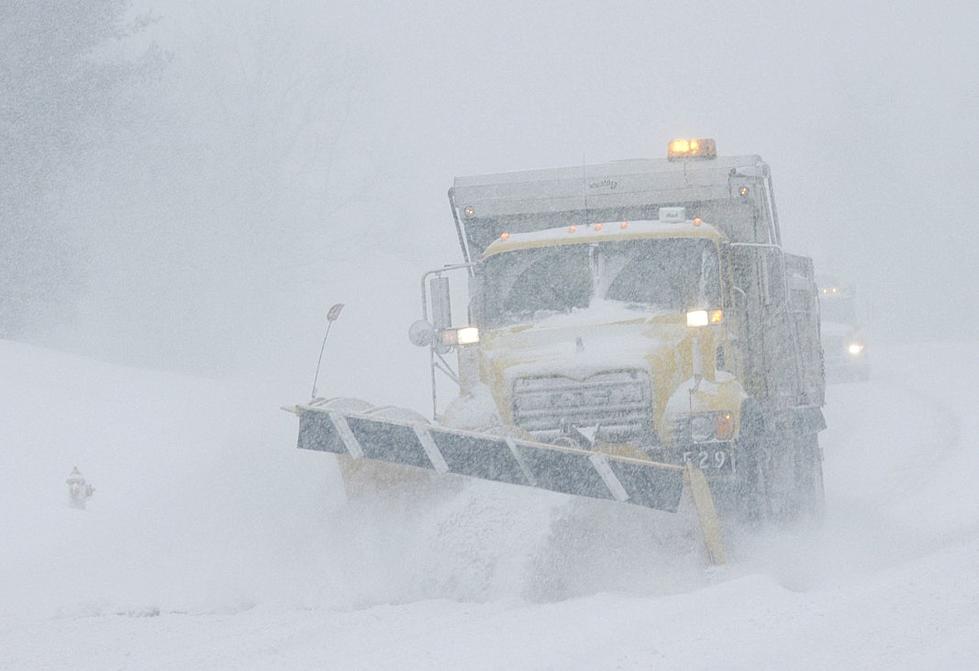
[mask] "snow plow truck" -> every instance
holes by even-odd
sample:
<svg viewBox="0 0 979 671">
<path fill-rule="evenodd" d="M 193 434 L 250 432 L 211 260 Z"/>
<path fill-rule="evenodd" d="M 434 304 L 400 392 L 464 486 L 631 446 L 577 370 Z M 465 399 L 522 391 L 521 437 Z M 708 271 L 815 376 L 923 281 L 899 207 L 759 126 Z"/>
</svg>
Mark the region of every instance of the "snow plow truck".
<svg viewBox="0 0 979 671">
<path fill-rule="evenodd" d="M 404 410 L 377 408 L 353 399 L 319 397 L 287 409 L 300 416 L 298 447 L 339 454 L 345 480 L 410 477 L 419 470 L 489 480 L 676 512 L 686 491 L 695 504 L 711 561 L 723 562 L 719 518 L 758 520 L 820 514 L 823 492 L 819 432 L 823 427 L 824 378 L 816 284 L 811 259 L 784 252 L 769 166 L 757 155 L 720 157 L 711 139 L 681 139 L 668 142 L 667 158 L 630 160 L 564 168 L 456 178 L 448 196 L 463 261 L 424 273 L 421 283 L 421 318 L 409 328 L 410 341 L 428 350 L 434 422 Z M 461 286 L 456 277 L 466 283 L 465 318 L 454 323 L 451 308 Z M 442 406 L 438 382 L 452 384 L 452 401 Z"/>
<path fill-rule="evenodd" d="M 870 379 L 870 366 L 867 348 L 867 339 L 862 317 L 857 300 L 856 289 L 851 285 L 841 283 L 838 279 L 826 276 L 817 276 L 817 284 L 820 293 L 821 337 L 826 368 L 827 382 L 832 382 L 853 380 L 866 381 Z"/>
</svg>

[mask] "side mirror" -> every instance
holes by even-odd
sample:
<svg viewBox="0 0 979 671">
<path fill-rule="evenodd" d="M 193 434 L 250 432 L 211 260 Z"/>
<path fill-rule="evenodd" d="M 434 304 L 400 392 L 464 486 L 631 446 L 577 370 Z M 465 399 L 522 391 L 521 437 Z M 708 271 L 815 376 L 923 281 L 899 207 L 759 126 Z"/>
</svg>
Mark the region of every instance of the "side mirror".
<svg viewBox="0 0 979 671">
<path fill-rule="evenodd" d="M 430 289 L 432 313 L 432 324 L 437 332 L 448 329 L 452 327 L 450 284 L 448 277 L 437 276 L 430 279 Z"/>
</svg>

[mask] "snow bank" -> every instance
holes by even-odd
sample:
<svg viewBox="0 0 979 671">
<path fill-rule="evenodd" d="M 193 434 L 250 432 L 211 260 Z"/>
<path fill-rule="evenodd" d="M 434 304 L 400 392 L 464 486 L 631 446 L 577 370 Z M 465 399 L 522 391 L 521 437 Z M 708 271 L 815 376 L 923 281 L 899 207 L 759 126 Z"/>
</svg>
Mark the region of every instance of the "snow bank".
<svg viewBox="0 0 979 671">
<path fill-rule="evenodd" d="M 7 383 L 0 401 L 15 420 L 0 427 L 4 450 L 0 455 L 0 470 L 11 474 L 0 494 L 0 519 L 16 541 L 3 546 L 0 615 L 64 616 L 180 612 L 236 612 L 263 602 L 295 608 L 338 607 L 429 599 L 551 598 L 611 584 L 593 552 L 588 558 L 595 573 L 589 577 L 581 561 L 564 576 L 550 538 L 552 524 L 583 513 L 569 497 L 483 482 L 453 490 L 436 500 L 405 506 L 403 501 L 356 502 L 342 508 L 342 488 L 332 456 L 295 450 L 296 418 L 277 410 L 280 399 L 214 382 L 108 365 L 13 343 L 0 343 L 0 372 Z M 68 508 L 64 479 L 76 464 L 97 490 L 85 512 Z M 605 539 L 610 533 L 598 527 L 591 532 Z M 632 544 L 633 555 L 643 552 L 644 544 Z"/>
<path fill-rule="evenodd" d="M 606 503 L 576 503 L 559 495 L 482 483 L 458 488 L 415 506 L 388 502 L 343 504 L 331 457 L 295 450 L 295 421 L 264 391 L 102 364 L 12 343 L 0 343 L 5 421 L 0 426 L 0 525 L 8 540 L 0 548 L 0 668 L 372 668 L 749 668 L 782 667 L 906 668 L 968 666 L 979 651 L 979 497 L 974 480 L 979 468 L 974 414 L 977 349 L 974 345 L 933 345 L 880 351 L 875 382 L 830 387 L 825 441 L 828 507 L 825 527 L 738 537 L 730 567 L 705 571 L 695 539 L 682 518 Z M 75 464 L 98 489 L 85 512 L 68 507 L 64 479 Z"/>
<path fill-rule="evenodd" d="M 309 543 L 310 525 L 336 495 L 335 474 L 305 455 L 280 449 L 294 440 L 288 417 L 271 406 L 213 382 L 111 366 L 10 343 L 0 343 L 0 373 L 5 381 L 0 401 L 11 420 L 0 425 L 0 471 L 8 475 L 0 492 L 0 521 L 17 541 L 3 546 L 0 613 L 95 613 L 171 609 L 184 610 L 232 608 L 289 589 L 296 547 Z M 66 509 L 64 479 L 75 464 L 97 489 L 86 512 Z"/>
</svg>

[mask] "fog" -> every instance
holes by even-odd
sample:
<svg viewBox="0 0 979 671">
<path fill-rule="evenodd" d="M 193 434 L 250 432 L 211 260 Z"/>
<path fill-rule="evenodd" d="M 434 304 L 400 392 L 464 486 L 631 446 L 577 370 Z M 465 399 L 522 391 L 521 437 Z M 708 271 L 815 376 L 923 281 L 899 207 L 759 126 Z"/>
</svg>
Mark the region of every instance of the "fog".
<svg viewBox="0 0 979 671">
<path fill-rule="evenodd" d="M 610 668 L 704 668 L 827 667 L 953 668 L 975 658 L 979 505 L 974 484 L 979 317 L 972 274 L 979 250 L 972 220 L 979 207 L 979 8 L 973 3 L 604 2 L 196 2 L 189 0 L 0 0 L 0 406 L 0 527 L 9 533 L 0 558 L 0 666 L 14 668 Z M 729 566 L 706 568 L 689 504 L 676 516 L 617 503 L 593 510 L 562 494 L 481 481 L 422 500 L 345 501 L 335 459 L 296 446 L 296 420 L 278 407 L 307 400 L 330 305 L 346 304 L 326 347 L 319 393 L 429 411 L 428 352 L 408 343 L 407 327 L 420 316 L 421 273 L 462 259 L 446 193 L 456 176 L 662 157 L 671 137 L 715 137 L 720 155 L 758 154 L 771 166 L 785 248 L 815 260 L 816 271 L 854 285 L 868 319 L 865 335 L 874 373 L 869 382 L 829 386 L 824 413 L 825 523 L 818 528 L 723 529 L 731 545 Z M 97 489 L 86 511 L 68 509 L 62 481 L 76 464 Z"/>
<path fill-rule="evenodd" d="M 721 154 L 759 153 L 772 165 L 787 248 L 814 256 L 817 268 L 855 283 L 882 338 L 923 340 L 939 336 L 973 341 L 979 332 L 972 285 L 963 274 L 974 264 L 977 246 L 968 221 L 977 205 L 979 55 L 970 36 L 979 14 L 972 4 L 935 11 L 913 3 L 879 6 L 848 3 L 788 8 L 779 3 L 592 3 L 572 7 L 551 3 L 332 4 L 251 2 L 208 6 L 190 2 L 136 2 L 121 19 L 127 34 L 101 43 L 92 59 L 152 59 L 147 73 L 112 91 L 100 128 L 60 158 L 71 168 L 46 184 L 57 234 L 70 241 L 75 292 L 52 313 L 38 314 L 27 338 L 119 362 L 219 376 L 250 375 L 299 391 L 308 384 L 329 304 L 349 304 L 328 351 L 332 393 L 377 396 L 417 405 L 424 396 L 424 354 L 407 345 L 405 327 L 418 315 L 417 280 L 423 270 L 461 259 L 445 195 L 453 176 L 663 155 L 669 137 L 691 135 L 715 137 Z"/>
</svg>

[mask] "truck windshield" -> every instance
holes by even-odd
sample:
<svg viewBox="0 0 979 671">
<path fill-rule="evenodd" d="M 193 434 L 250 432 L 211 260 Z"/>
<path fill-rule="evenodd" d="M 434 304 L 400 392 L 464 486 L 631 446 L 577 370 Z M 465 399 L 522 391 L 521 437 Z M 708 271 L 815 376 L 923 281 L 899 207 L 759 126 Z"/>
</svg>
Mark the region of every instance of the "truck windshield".
<svg viewBox="0 0 979 671">
<path fill-rule="evenodd" d="M 713 242 L 696 239 L 647 239 L 616 242 L 566 245 L 501 253 L 486 260 L 484 264 L 484 321 L 488 327 L 536 321 L 554 315 L 588 308 L 598 300 L 618 303 L 637 312 L 683 311 L 691 307 L 716 307 L 720 305 L 720 294 L 717 252 Z"/>
</svg>

